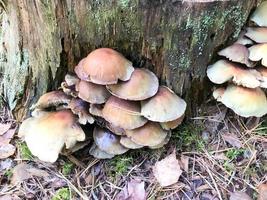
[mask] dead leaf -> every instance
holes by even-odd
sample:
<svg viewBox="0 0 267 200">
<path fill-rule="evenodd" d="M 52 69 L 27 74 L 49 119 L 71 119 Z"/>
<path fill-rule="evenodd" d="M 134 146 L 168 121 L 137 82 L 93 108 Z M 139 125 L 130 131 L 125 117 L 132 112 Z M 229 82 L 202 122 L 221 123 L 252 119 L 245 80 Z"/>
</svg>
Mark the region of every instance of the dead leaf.
<svg viewBox="0 0 267 200">
<path fill-rule="evenodd" d="M 222 137 L 224 140 L 232 146 L 238 148 L 244 147 L 243 146 L 243 145 L 239 138 L 234 134 L 232 133 L 225 133 L 227 134 L 223 134 Z"/>
<path fill-rule="evenodd" d="M 160 184 L 162 187 L 171 185 L 177 182 L 179 178 L 182 173 L 182 171 L 180 168 L 179 162 L 176 158 L 175 150 L 174 152 L 162 160 L 157 162 L 153 168 L 153 173 L 157 180 Z"/>
<path fill-rule="evenodd" d="M 127 183 L 127 184 L 116 197 L 115 199 L 118 200 L 146 200 L 146 193 L 144 187 L 144 182 L 142 181 L 135 180 L 131 180 L 131 181 Z"/>
<path fill-rule="evenodd" d="M 212 157 L 216 160 L 228 160 L 228 159 L 225 155 L 224 153 L 217 153 Z"/>
<path fill-rule="evenodd" d="M 15 153 L 16 147 L 11 144 L 0 144 L 0 159 L 4 159 L 7 158 Z"/>
<path fill-rule="evenodd" d="M 244 192 L 238 191 L 231 193 L 230 196 L 230 200 L 252 200 L 252 198 Z"/>
<path fill-rule="evenodd" d="M 0 172 L 4 172 L 2 171 L 7 170 L 11 168 L 12 168 L 13 164 L 14 166 L 14 161 L 13 160 L 8 158 L 9 159 L 5 159 L 1 161 L 0 162 Z"/>
<path fill-rule="evenodd" d="M 9 123 L 3 124 L 5 123 L 0 123 L 0 135 L 2 135 L 7 131 L 9 130 L 12 124 L 13 123 Z"/>
<path fill-rule="evenodd" d="M 267 184 L 260 184 L 258 188 L 259 195 L 258 196 L 258 200 L 267 200 Z"/>
<path fill-rule="evenodd" d="M 184 155 L 182 155 L 180 159 L 181 168 L 186 172 L 188 172 L 189 166 L 189 157 Z"/>
<path fill-rule="evenodd" d="M 34 176 L 41 177 L 46 177 L 50 175 L 46 172 L 47 171 L 41 170 L 36 168 L 31 166 L 31 165 L 23 163 L 21 163 L 14 167 L 13 172 L 13 174 L 11 180 L 11 184 L 15 185 Z"/>
</svg>

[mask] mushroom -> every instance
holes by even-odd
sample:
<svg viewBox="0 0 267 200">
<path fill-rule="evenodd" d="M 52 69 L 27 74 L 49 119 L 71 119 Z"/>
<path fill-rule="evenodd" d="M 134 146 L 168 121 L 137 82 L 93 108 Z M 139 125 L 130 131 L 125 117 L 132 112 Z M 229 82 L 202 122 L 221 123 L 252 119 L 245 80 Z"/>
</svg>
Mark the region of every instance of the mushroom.
<svg viewBox="0 0 267 200">
<path fill-rule="evenodd" d="M 89 151 L 89 154 L 98 159 L 110 159 L 114 157 L 116 155 L 110 154 L 106 153 L 108 152 L 103 151 L 97 147 L 97 146 L 94 142 Z"/>
<path fill-rule="evenodd" d="M 243 31 L 241 31 L 237 40 L 234 44 L 236 44 L 249 45 L 253 44 L 253 41 L 246 37 L 245 34 L 246 33 L 243 29 Z"/>
<path fill-rule="evenodd" d="M 165 130 L 171 130 L 177 128 L 182 122 L 185 116 L 185 114 L 183 114 L 183 115 L 172 121 L 164 122 L 160 123 L 161 127 Z"/>
<path fill-rule="evenodd" d="M 35 105 L 34 105 L 29 109 L 45 109 L 51 107 L 55 107 L 61 105 L 66 105 L 70 102 L 71 98 L 71 97 L 66 94 L 62 91 L 53 91 L 46 93 L 41 96 Z"/>
<path fill-rule="evenodd" d="M 120 144 L 120 137 L 116 135 L 115 135 L 110 131 L 107 129 L 102 128 L 98 127 L 95 127 L 93 133 L 94 140 L 99 149 L 109 154 L 118 155 L 122 154 L 129 150 L 130 149 L 126 148 Z"/>
<path fill-rule="evenodd" d="M 70 108 L 74 114 L 78 115 L 79 119 L 80 120 L 78 120 L 80 124 L 84 124 L 84 125 L 88 123 L 93 124 L 94 122 L 94 118 L 90 115 L 89 110 L 89 104 L 81 99 L 77 98 L 72 98 L 68 106 L 68 108 Z"/>
<path fill-rule="evenodd" d="M 148 121 L 142 116 L 141 115 L 140 110 L 141 110 L 139 102 L 129 101 L 117 98 L 118 97 L 111 96 L 106 103 L 102 111 L 104 119 L 106 120 L 115 126 L 124 129 L 134 129 L 142 126 Z"/>
<path fill-rule="evenodd" d="M 231 109 L 237 114 L 243 117 L 252 117 L 250 116 L 260 117 L 266 114 L 267 112 L 267 100 L 264 92 L 259 88 L 252 89 L 234 85 L 229 85 L 226 89 L 222 88 L 220 88 L 216 89 L 213 93 L 214 98 L 218 101 L 221 102 L 227 107 Z"/>
<path fill-rule="evenodd" d="M 67 73 L 65 76 L 65 82 L 67 85 L 68 86 L 72 86 L 77 84 L 80 80 L 75 74 Z"/>
<path fill-rule="evenodd" d="M 254 22 L 259 26 L 267 26 L 267 1 L 263 1 L 256 9 L 252 15 L 251 14 L 250 20 Z"/>
<path fill-rule="evenodd" d="M 259 61 L 261 60 L 262 65 L 266 67 L 267 67 L 267 43 L 261 43 L 263 44 L 258 44 L 254 45 L 249 48 L 249 59 L 253 61 Z"/>
<path fill-rule="evenodd" d="M 80 80 L 77 76 L 73 74 L 67 73 L 65 76 L 65 82 L 64 80 L 61 84 L 60 90 L 61 88 L 65 94 L 70 95 L 74 97 L 77 97 L 77 92 L 75 90 L 75 86 Z"/>
<path fill-rule="evenodd" d="M 148 122 L 143 126 L 139 128 L 131 130 L 126 130 L 126 135 L 131 138 L 132 141 L 137 144 L 145 146 L 154 146 L 158 145 L 163 142 L 167 135 L 167 131 L 162 129 L 159 123 L 153 122 Z"/>
<path fill-rule="evenodd" d="M 258 73 L 259 71 L 262 77 L 262 80 L 260 86 L 260 87 L 265 88 L 267 88 L 267 68 L 265 67 L 258 67 L 257 69 Z"/>
<path fill-rule="evenodd" d="M 255 88 L 260 86 L 260 83 L 262 79 L 261 74 L 255 70 L 249 69 L 243 69 L 238 66 L 237 65 L 225 60 L 220 60 L 218 61 L 212 65 L 208 66 L 207 73 L 208 78 L 214 83 L 219 84 L 225 83 L 225 82 L 229 81 L 233 81 L 235 84 L 245 86 L 243 87 Z"/>
<path fill-rule="evenodd" d="M 63 110 L 55 112 L 48 112 L 44 114 L 37 117 L 32 117 L 25 120 L 21 125 L 17 136 L 24 138 L 29 149 L 33 155 L 37 156 L 40 160 L 48 162 L 56 162 L 57 158 L 65 143 L 67 150 L 73 147 L 77 141 L 85 141 L 85 134 L 80 126 L 76 123 L 76 119 L 73 113 L 69 110 Z"/>
<path fill-rule="evenodd" d="M 245 35 L 257 43 L 267 43 L 267 28 L 263 27 L 265 28 L 258 27 L 260 28 L 249 27 L 248 26 L 247 31 Z"/>
<path fill-rule="evenodd" d="M 136 144 L 136 143 L 132 141 L 129 137 L 125 136 L 122 136 L 120 139 L 120 144 L 121 144 L 125 147 L 131 149 L 138 149 L 143 147 L 143 145 Z"/>
<path fill-rule="evenodd" d="M 84 81 L 80 81 L 76 86 L 76 91 L 78 91 L 78 97 L 90 103 L 95 104 L 101 104 L 106 102 L 110 95 L 110 94 L 104 86 Z"/>
<path fill-rule="evenodd" d="M 246 46 L 245 46 L 241 44 L 234 44 L 230 46 L 229 46 L 218 52 L 218 55 L 223 56 L 234 62 L 236 62 L 244 64 L 248 66 L 248 67 L 252 67 L 252 63 L 248 61 L 250 60 L 248 59 L 249 55 L 249 52 Z"/>
<path fill-rule="evenodd" d="M 176 95 L 172 90 L 165 86 L 160 86 L 158 91 L 156 95 L 149 99 L 141 102 L 141 114 L 148 119 L 152 121 L 161 122 L 166 122 L 174 120 L 180 117 L 185 113 L 186 107 L 186 102 L 181 98 Z"/>
<path fill-rule="evenodd" d="M 84 71 L 84 67 L 83 67 L 85 62 L 85 58 L 84 58 L 77 64 L 79 65 L 75 66 L 74 70 L 76 74 L 80 80 L 88 81 L 89 80 L 88 77 L 87 73 Z"/>
<path fill-rule="evenodd" d="M 131 62 L 124 57 L 123 55 L 116 51 L 112 49 L 108 48 L 100 48 L 93 51 L 86 57 L 83 65 L 83 69 L 86 73 L 90 82 L 103 85 L 111 84 L 115 84 L 120 80 L 125 81 L 129 80 L 131 75 L 134 70 L 134 69 Z"/>
<path fill-rule="evenodd" d="M 142 68 L 140 69 L 135 69 L 132 74 L 130 79 L 126 82 L 120 82 L 116 84 L 111 85 L 107 85 L 107 88 L 111 94 L 122 99 L 138 101 L 139 100 L 143 100 L 149 98 L 153 96 L 157 93 L 159 85 L 159 83 L 158 79 L 155 74 L 147 69 Z"/>
<path fill-rule="evenodd" d="M 169 142 L 171 137 L 171 132 L 170 130 L 167 134 L 167 135 L 163 141 L 159 144 L 154 146 L 149 146 L 150 149 L 157 149 L 161 148 Z"/>
</svg>

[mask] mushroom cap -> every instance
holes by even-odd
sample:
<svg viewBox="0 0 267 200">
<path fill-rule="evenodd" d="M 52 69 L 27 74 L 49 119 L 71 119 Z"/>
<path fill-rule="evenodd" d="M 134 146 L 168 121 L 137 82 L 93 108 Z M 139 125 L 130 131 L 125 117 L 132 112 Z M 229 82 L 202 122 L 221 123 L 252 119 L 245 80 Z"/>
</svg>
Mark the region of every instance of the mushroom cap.
<svg viewBox="0 0 267 200">
<path fill-rule="evenodd" d="M 109 154 L 118 155 L 122 154 L 129 150 L 120 144 L 120 137 L 116 135 L 115 135 L 110 131 L 108 129 L 104 129 L 99 127 L 95 127 L 93 133 L 94 140 L 99 149 Z"/>
<path fill-rule="evenodd" d="M 80 81 L 76 86 L 76 90 L 78 91 L 78 97 L 90 103 L 95 104 L 101 104 L 106 102 L 110 95 L 110 94 L 105 87 L 106 86 L 99 85 L 92 83 L 84 81 Z"/>
<path fill-rule="evenodd" d="M 60 89 L 62 89 L 62 90 L 66 95 L 74 97 L 77 97 L 77 93 L 75 89 L 75 85 L 68 86 L 66 82 L 62 82 L 61 85 Z"/>
<path fill-rule="evenodd" d="M 74 114 L 78 115 L 79 119 L 80 120 L 78 120 L 80 124 L 84 124 L 84 125 L 88 123 L 93 124 L 94 122 L 94 118 L 90 115 L 89 110 L 89 104 L 81 99 L 77 98 L 72 98 L 68 106 L 72 111 Z"/>
<path fill-rule="evenodd" d="M 111 96 L 106 103 L 102 111 L 104 119 L 111 123 L 115 126 L 120 127 L 123 129 L 134 129 L 142 126 L 148 121 L 142 116 L 141 115 L 140 110 L 141 110 L 139 102 L 129 101 L 117 98 L 118 97 Z"/>
<path fill-rule="evenodd" d="M 261 62 L 263 66 L 267 67 L 267 43 L 262 43 L 264 44 L 258 44 L 254 45 L 249 48 L 249 59 L 253 61 L 258 61 L 262 60 Z"/>
<path fill-rule="evenodd" d="M 72 86 L 77 84 L 80 80 L 75 74 L 67 73 L 65 76 L 65 81 L 67 85 L 68 86 Z"/>
<path fill-rule="evenodd" d="M 262 27 L 256 28 L 252 27 L 248 27 L 247 30 L 246 34 L 245 35 L 257 43 L 267 43 L 267 28 L 260 28 Z"/>
<path fill-rule="evenodd" d="M 251 14 L 250 20 L 254 22 L 259 26 L 267 26 L 267 1 L 263 1 L 256 9 L 252 15 Z"/>
<path fill-rule="evenodd" d="M 185 113 L 186 107 L 186 103 L 183 99 L 178 96 L 171 90 L 167 87 L 163 86 L 160 86 L 158 91 L 156 95 L 149 99 L 141 102 L 141 114 L 148 119 L 152 121 L 161 122 L 165 122 L 174 120 L 181 116 Z"/>
<path fill-rule="evenodd" d="M 89 154 L 98 159 L 110 159 L 114 157 L 116 155 L 110 154 L 106 153 L 108 152 L 103 151 L 97 147 L 97 146 L 94 142 L 89 151 Z"/>
<path fill-rule="evenodd" d="M 136 144 L 136 143 L 132 141 L 129 137 L 126 136 L 122 136 L 120 139 L 120 143 L 125 147 L 131 149 L 138 149 L 143 147 L 143 145 Z"/>
<path fill-rule="evenodd" d="M 183 114 L 183 115 L 176 119 L 172 121 L 164 122 L 160 123 L 161 127 L 165 130 L 171 130 L 177 128 L 182 122 L 185 116 L 185 114 Z"/>
<path fill-rule="evenodd" d="M 265 67 L 258 67 L 257 70 L 261 75 L 262 76 L 262 80 L 260 86 L 262 88 L 267 88 L 267 68 Z"/>
<path fill-rule="evenodd" d="M 261 74 L 255 70 L 249 69 L 243 69 L 241 68 L 237 65 L 228 61 L 224 60 L 220 60 L 218 61 L 212 65 L 208 66 L 207 73 L 208 78 L 214 83 L 219 84 L 225 83 L 226 82 L 232 80 L 235 84 L 245 86 L 243 87 L 255 88 L 260 86 L 260 83 L 262 79 Z"/>
<path fill-rule="evenodd" d="M 135 69 L 132 74 L 130 79 L 126 82 L 120 82 L 116 84 L 111 85 L 107 85 L 107 88 L 111 94 L 122 99 L 138 101 L 139 100 L 143 100 L 149 98 L 153 96 L 157 93 L 159 85 L 159 82 L 157 77 L 154 73 L 147 69 L 142 68 L 140 69 Z"/>
<path fill-rule="evenodd" d="M 218 101 L 222 102 L 225 106 L 231 109 L 237 114 L 243 117 L 252 117 L 250 116 L 260 117 L 266 114 L 267 112 L 267 100 L 264 92 L 259 88 L 252 89 L 250 88 L 240 87 L 242 86 L 229 85 L 225 90 L 220 88 L 219 87 L 219 91 L 215 90 L 213 96 L 216 97 L 217 101 Z"/>
<path fill-rule="evenodd" d="M 249 55 L 249 52 L 246 46 L 245 46 L 241 44 L 236 44 L 238 43 L 234 44 L 225 48 L 218 52 L 218 55 L 223 56 L 227 58 L 231 61 L 241 63 L 247 65 L 248 67 L 252 67 L 252 63 L 248 61 L 250 60 L 248 59 Z"/>
<path fill-rule="evenodd" d="M 102 104 L 90 104 L 89 113 L 90 113 L 95 116 L 99 117 L 103 117 L 103 113 L 102 112 L 104 105 Z"/>
<path fill-rule="evenodd" d="M 84 58 L 77 64 L 79 65 L 75 66 L 74 70 L 76 74 L 80 80 L 88 81 L 89 80 L 88 77 L 87 73 L 84 71 L 84 67 L 83 67 L 85 62 L 85 58 Z"/>
<path fill-rule="evenodd" d="M 44 109 L 46 108 L 58 106 L 62 104 L 68 104 L 70 102 L 71 98 L 71 97 L 67 95 L 62 91 L 52 91 L 47 93 L 46 93 L 41 96 L 35 105 L 32 106 L 31 109 L 36 109 L 36 108 L 40 109 Z"/>
<path fill-rule="evenodd" d="M 83 68 L 87 75 L 89 80 L 94 83 L 103 85 L 112 84 L 116 84 L 118 80 L 126 81 L 129 80 L 131 75 L 134 70 L 134 69 L 131 62 L 124 57 L 123 55 L 116 51 L 112 49 L 108 48 L 100 48 L 91 52 L 86 58 L 84 63 Z"/>
<path fill-rule="evenodd" d="M 148 122 L 143 126 L 139 128 L 131 130 L 126 130 L 126 135 L 131 138 L 131 140 L 137 144 L 145 146 L 154 146 L 159 144 L 162 142 L 163 142 L 167 135 L 167 131 L 163 130 L 159 124 L 159 123 L 152 122 Z"/>
<path fill-rule="evenodd" d="M 150 149 L 157 149 L 161 148 L 169 142 L 171 137 L 171 131 L 168 131 L 167 135 L 163 141 L 159 144 L 154 146 L 149 146 Z"/>
<path fill-rule="evenodd" d="M 238 44 L 247 45 L 253 44 L 253 41 L 246 37 L 245 34 L 246 33 L 243 29 L 243 31 L 241 31 L 237 40 L 234 44 Z"/>
<path fill-rule="evenodd" d="M 65 143 L 67 149 L 72 148 L 77 141 L 85 141 L 85 134 L 80 126 L 76 122 L 76 118 L 70 110 L 62 110 L 55 112 L 48 112 L 37 117 L 32 117 L 25 120 L 21 125 L 18 134 L 19 137 L 24 137 L 27 145 L 32 154 L 36 156 L 41 160 L 49 162 L 56 162 L 57 158 Z"/>
</svg>

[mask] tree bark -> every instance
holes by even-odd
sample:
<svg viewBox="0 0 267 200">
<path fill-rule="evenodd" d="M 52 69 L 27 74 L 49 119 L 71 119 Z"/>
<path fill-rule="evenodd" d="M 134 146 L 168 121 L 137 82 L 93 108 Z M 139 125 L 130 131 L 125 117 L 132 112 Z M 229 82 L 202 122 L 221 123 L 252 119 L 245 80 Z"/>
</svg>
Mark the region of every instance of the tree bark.
<svg viewBox="0 0 267 200">
<path fill-rule="evenodd" d="M 224 44 L 236 38 L 247 19 L 251 11 L 260 0 L 248 0 L 212 1 L 201 2 L 173 0 L 114 0 L 110 1 L 82 0 L 0 0 L 1 9 L 0 50 L 0 76 L 1 87 L 0 91 L 18 120 L 22 119 L 27 113 L 29 106 L 36 101 L 39 96 L 45 92 L 58 87 L 65 73 L 72 70 L 79 60 L 88 54 L 91 50 L 101 47 L 110 47 L 119 51 L 132 61 L 136 67 L 147 67 L 156 73 L 162 84 L 166 84 L 178 94 L 183 96 L 188 101 L 188 114 L 192 116 L 198 107 L 207 98 L 207 88 L 205 78 L 206 67 L 210 63 L 216 52 Z"/>
</svg>

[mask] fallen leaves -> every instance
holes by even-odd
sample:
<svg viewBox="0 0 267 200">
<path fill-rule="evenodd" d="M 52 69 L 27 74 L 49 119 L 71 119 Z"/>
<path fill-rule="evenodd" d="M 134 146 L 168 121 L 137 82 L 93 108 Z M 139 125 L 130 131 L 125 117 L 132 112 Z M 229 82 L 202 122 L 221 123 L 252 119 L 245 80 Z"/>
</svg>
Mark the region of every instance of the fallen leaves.
<svg viewBox="0 0 267 200">
<path fill-rule="evenodd" d="M 16 147 L 11 144 L 2 144 L 4 145 L 0 145 L 0 159 L 4 159 L 7 158 L 15 153 Z"/>
<path fill-rule="evenodd" d="M 16 147 L 11 144 L 9 144 L 15 133 L 16 127 L 14 128 L 10 128 L 12 127 L 12 123 L 2 124 L 0 122 L 0 159 L 4 159 L 7 158 L 11 156 L 15 153 Z"/>
<path fill-rule="evenodd" d="M 252 198 L 244 192 L 238 191 L 231 193 L 230 198 L 230 200 L 252 200 Z"/>
<path fill-rule="evenodd" d="M 12 124 L 13 123 L 9 123 L 3 124 L 5 123 L 0 123 L 0 135 L 2 135 L 7 131 L 9 130 Z"/>
<path fill-rule="evenodd" d="M 179 162 L 176 158 L 176 155 L 174 150 L 173 153 L 168 156 L 160 161 L 156 162 L 155 166 L 153 167 L 153 171 L 154 175 L 161 186 L 163 187 L 171 185 L 177 182 L 179 178 L 182 173 L 182 171 L 180 167 Z"/>
<path fill-rule="evenodd" d="M 145 200 L 146 198 L 146 193 L 144 187 L 144 182 L 142 181 L 134 180 L 129 181 L 126 185 L 116 197 L 115 199 L 118 200 Z"/>
<path fill-rule="evenodd" d="M 222 135 L 222 138 L 228 143 L 232 146 L 238 148 L 244 147 L 243 146 L 243 145 L 239 138 L 234 134 L 232 133 L 226 133 Z"/>
<path fill-rule="evenodd" d="M 258 200 L 267 200 L 267 184 L 260 184 L 258 188 L 258 192 L 259 192 L 258 196 Z"/>
</svg>

